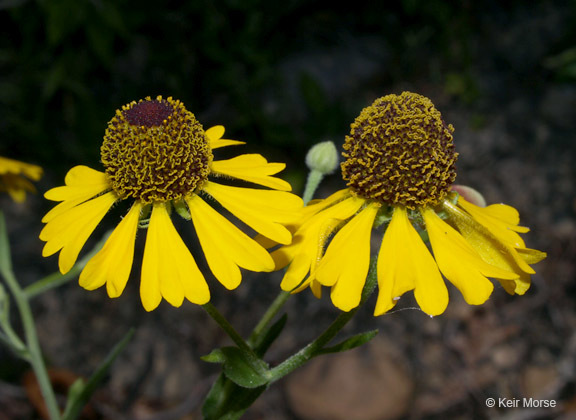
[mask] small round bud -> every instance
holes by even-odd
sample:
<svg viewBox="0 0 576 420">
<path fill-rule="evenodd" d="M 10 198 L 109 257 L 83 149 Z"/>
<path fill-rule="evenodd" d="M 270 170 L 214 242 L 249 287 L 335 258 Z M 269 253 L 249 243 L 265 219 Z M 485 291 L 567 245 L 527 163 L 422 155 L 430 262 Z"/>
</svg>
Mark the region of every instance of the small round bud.
<svg viewBox="0 0 576 420">
<path fill-rule="evenodd" d="M 486 201 L 484 197 L 480 192 L 475 189 L 468 186 L 462 185 L 458 185 L 454 184 L 456 185 L 452 185 L 451 190 L 456 192 L 466 200 L 471 203 L 476 205 L 480 207 L 486 207 Z"/>
<path fill-rule="evenodd" d="M 329 141 L 325 141 L 314 145 L 308 152 L 306 156 L 306 164 L 310 170 L 317 171 L 325 175 L 331 174 L 338 168 L 339 160 L 338 152 L 333 142 Z"/>
</svg>

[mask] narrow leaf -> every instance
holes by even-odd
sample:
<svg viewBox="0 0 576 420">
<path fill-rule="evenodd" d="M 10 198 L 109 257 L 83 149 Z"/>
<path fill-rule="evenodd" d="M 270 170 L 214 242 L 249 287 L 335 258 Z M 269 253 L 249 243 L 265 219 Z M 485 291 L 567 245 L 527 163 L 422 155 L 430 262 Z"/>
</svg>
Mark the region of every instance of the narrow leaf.
<svg viewBox="0 0 576 420">
<path fill-rule="evenodd" d="M 330 347 L 326 347 L 317 352 L 314 356 L 325 354 L 342 352 L 353 349 L 362 345 L 369 341 L 377 335 L 378 330 L 373 330 L 366 332 L 357 334 L 345 340 L 340 343 Z"/>
<path fill-rule="evenodd" d="M 117 343 L 102 363 L 91 376 L 89 380 L 85 383 L 78 381 L 74 383 L 69 393 L 65 410 L 61 420 L 73 420 L 77 418 L 83 408 L 97 388 L 105 378 L 112 364 L 128 343 L 134 334 L 134 329 L 131 329 L 124 337 L 121 341 Z"/>
</svg>

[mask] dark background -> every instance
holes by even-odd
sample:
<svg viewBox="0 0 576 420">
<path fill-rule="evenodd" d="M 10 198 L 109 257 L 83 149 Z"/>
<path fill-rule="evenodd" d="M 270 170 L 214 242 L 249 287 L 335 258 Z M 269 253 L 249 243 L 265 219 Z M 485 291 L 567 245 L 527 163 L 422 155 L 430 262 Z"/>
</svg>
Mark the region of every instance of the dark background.
<svg viewBox="0 0 576 420">
<path fill-rule="evenodd" d="M 57 269 L 56 258 L 41 259 L 40 218 L 50 206 L 41 193 L 62 183 L 67 170 L 80 163 L 99 169 L 99 148 L 107 122 L 122 105 L 149 95 L 173 96 L 183 101 L 205 127 L 225 124 L 227 137 L 248 142 L 240 151 L 262 153 L 270 160 L 288 163 L 283 175 L 300 194 L 306 177 L 305 154 L 310 145 L 330 138 L 340 147 L 353 119 L 378 96 L 409 90 L 429 96 L 455 130 L 455 146 L 460 155 L 457 181 L 483 191 L 489 203 L 504 202 L 519 209 L 522 223 L 532 229 L 526 236 L 528 246 L 549 252 L 547 260 L 537 265 L 532 287 L 526 295 L 510 297 L 497 285 L 492 298 L 482 307 L 469 307 L 452 288 L 448 312 L 432 320 L 418 310 L 404 310 L 373 319 L 371 300 L 346 332 L 381 329 L 374 343 L 346 355 L 321 358 L 271 388 L 246 415 L 246 419 L 459 419 L 480 418 L 524 419 L 571 418 L 576 417 L 575 370 L 576 338 L 575 283 L 576 231 L 575 141 L 576 117 L 576 1 L 466 1 L 414 0 L 356 3 L 242 0 L 204 1 L 0 0 L 0 155 L 42 165 L 46 176 L 38 184 L 39 193 L 20 206 L 3 197 L 0 202 L 8 220 L 18 277 L 27 284 Z M 197 359 L 215 347 L 229 343 L 198 306 L 187 304 L 177 310 L 164 303 L 150 315 L 144 312 L 138 299 L 137 269 L 123 297 L 110 301 L 103 290 L 88 293 L 72 282 L 34 301 L 41 340 L 51 366 L 87 376 L 131 326 L 137 326 L 137 335 L 116 364 L 107 383 L 93 399 L 94 418 L 121 419 L 198 418 L 198 405 L 215 376 L 216 368 Z M 235 293 L 211 283 L 214 302 L 245 335 L 278 291 L 279 275 L 248 275 Z M 338 314 L 326 298 L 316 301 L 307 290 L 289 301 L 289 324 L 279 343 L 272 348 L 268 360 L 274 365 L 318 334 Z M 36 415 L 25 396 L 22 379 L 27 367 L 0 350 L 0 419 L 33 419 Z M 540 410 L 486 408 L 488 398 L 554 398 L 559 407 Z M 316 196 L 323 197 L 343 185 L 337 175 L 328 179 Z M 413 308 L 413 298 L 407 294 L 398 308 Z M 118 219 L 111 215 L 102 225 L 114 226 Z"/>
</svg>

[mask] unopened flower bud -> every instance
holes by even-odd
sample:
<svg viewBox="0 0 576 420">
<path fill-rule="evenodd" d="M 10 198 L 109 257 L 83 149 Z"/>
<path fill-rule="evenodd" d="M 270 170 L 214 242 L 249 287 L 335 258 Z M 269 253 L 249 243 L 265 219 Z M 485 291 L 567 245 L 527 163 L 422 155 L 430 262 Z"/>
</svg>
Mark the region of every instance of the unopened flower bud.
<svg viewBox="0 0 576 420">
<path fill-rule="evenodd" d="M 338 168 L 339 160 L 338 152 L 333 142 L 329 141 L 325 141 L 314 145 L 308 152 L 306 156 L 306 163 L 310 170 L 319 172 L 325 175 L 333 173 Z"/>
<path fill-rule="evenodd" d="M 456 192 L 469 202 L 474 204 L 480 207 L 486 207 L 486 201 L 483 195 L 475 189 L 468 186 L 455 184 L 451 186 L 451 190 Z"/>
</svg>

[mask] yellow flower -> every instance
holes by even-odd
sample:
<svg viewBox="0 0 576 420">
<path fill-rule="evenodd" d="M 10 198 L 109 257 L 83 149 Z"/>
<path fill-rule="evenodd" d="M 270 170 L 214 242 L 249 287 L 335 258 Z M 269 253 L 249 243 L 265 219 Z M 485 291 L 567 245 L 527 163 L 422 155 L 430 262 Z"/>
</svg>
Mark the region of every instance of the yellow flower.
<svg viewBox="0 0 576 420">
<path fill-rule="evenodd" d="M 224 127 L 216 126 L 205 131 L 192 113 L 178 100 L 159 96 L 124 105 L 108 124 L 101 150 L 105 173 L 83 166 L 76 166 L 67 173 L 64 186 L 52 189 L 44 195 L 47 199 L 61 202 L 44 216 L 45 227 L 39 236 L 45 243 L 43 255 L 48 256 L 60 251 L 59 266 L 61 272 L 66 273 L 72 268 L 83 245 L 111 207 L 120 200 L 133 200 L 131 208 L 109 237 L 101 250 L 87 263 L 80 276 L 80 285 L 90 291 L 106 284 L 109 297 L 120 297 L 128 280 L 133 262 L 135 237 L 139 226 L 148 226 L 142 265 L 140 293 L 144 308 L 149 311 L 155 309 L 163 298 L 177 308 L 185 298 L 196 304 L 205 304 L 211 299 L 208 285 L 195 260 L 176 230 L 170 216 L 173 209 L 187 220 L 191 220 L 208 265 L 217 280 L 230 290 L 236 288 L 241 282 L 240 267 L 254 271 L 273 271 L 274 261 L 266 250 L 214 208 L 211 204 L 218 203 L 246 225 L 267 238 L 283 244 L 291 243 L 291 234 L 284 225 L 292 221 L 302 205 L 301 199 L 290 193 L 291 187 L 287 182 L 272 176 L 285 168 L 283 163 L 270 163 L 259 154 L 246 154 L 225 160 L 213 161 L 212 149 L 244 143 L 239 141 L 223 139 Z M 274 189 L 249 188 L 230 185 L 234 178 Z M 212 177 L 220 179 L 226 183 L 216 182 Z"/>
<path fill-rule="evenodd" d="M 33 185 L 29 180 L 38 181 L 41 177 L 43 172 L 41 167 L 35 165 L 22 162 L 2 157 L 0 157 L 0 191 L 7 191 L 15 202 L 24 202 L 26 197 L 26 191 L 32 192 L 36 191 Z"/>
<path fill-rule="evenodd" d="M 342 173 L 348 187 L 306 207 L 291 245 L 281 247 L 272 254 L 278 269 L 290 264 L 280 286 L 287 291 L 299 291 L 309 286 L 316 296 L 320 296 L 322 286 L 331 286 L 331 299 L 336 307 L 348 311 L 359 305 L 362 290 L 369 270 L 373 227 L 386 226 L 379 251 L 376 271 L 379 291 L 374 315 L 380 315 L 391 309 L 405 292 L 414 290 L 416 300 L 425 314 L 436 315 L 443 313 L 448 303 L 448 291 L 442 275 L 460 290 L 468 304 L 485 303 L 494 288 L 488 277 L 497 279 L 508 293 L 524 294 L 530 284 L 530 276 L 535 271 L 529 266 L 544 258 L 546 253 L 526 248 L 518 233 L 528 232 L 527 228 L 519 226 L 518 212 L 510 206 L 498 204 L 483 208 L 470 203 L 450 189 L 456 176 L 455 165 L 457 157 L 453 143 L 453 127 L 445 123 L 429 99 L 413 93 L 405 92 L 400 95 L 388 95 L 377 100 L 369 107 L 365 108 L 352 125 L 344 145 Z M 432 254 L 422 238 L 428 237 Z"/>
</svg>

